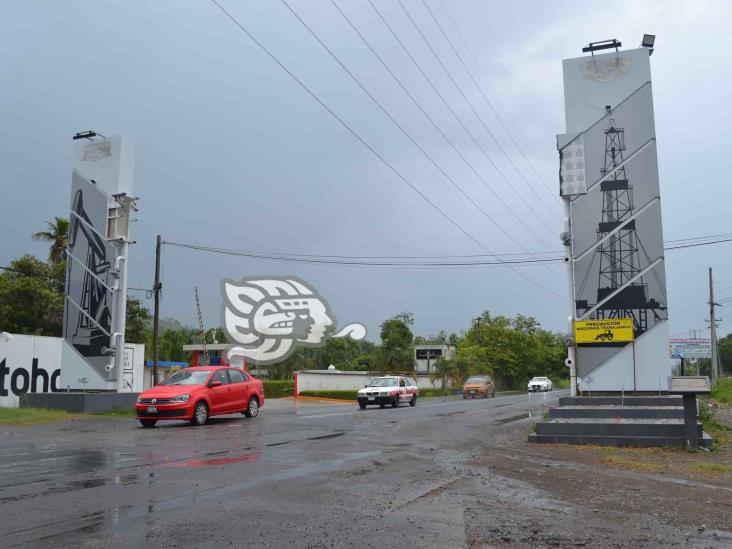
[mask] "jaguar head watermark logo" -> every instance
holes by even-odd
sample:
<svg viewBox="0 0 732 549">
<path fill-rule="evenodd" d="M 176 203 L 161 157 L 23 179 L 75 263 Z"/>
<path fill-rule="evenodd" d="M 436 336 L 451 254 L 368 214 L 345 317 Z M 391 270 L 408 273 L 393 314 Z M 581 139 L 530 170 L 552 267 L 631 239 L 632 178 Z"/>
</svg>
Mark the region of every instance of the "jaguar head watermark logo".
<svg viewBox="0 0 732 549">
<path fill-rule="evenodd" d="M 280 277 L 271 276 L 244 278 L 238 281 L 224 279 L 221 284 L 224 324 L 228 338 L 235 345 L 228 350 L 228 358 L 242 357 L 258 365 L 272 364 L 283 360 L 290 356 L 298 346 L 315 347 L 323 346 L 329 337 L 350 337 L 358 341 L 366 336 L 366 327 L 358 323 L 350 324 L 336 332 L 336 320 L 326 299 L 307 283 L 295 277 Z"/>
</svg>

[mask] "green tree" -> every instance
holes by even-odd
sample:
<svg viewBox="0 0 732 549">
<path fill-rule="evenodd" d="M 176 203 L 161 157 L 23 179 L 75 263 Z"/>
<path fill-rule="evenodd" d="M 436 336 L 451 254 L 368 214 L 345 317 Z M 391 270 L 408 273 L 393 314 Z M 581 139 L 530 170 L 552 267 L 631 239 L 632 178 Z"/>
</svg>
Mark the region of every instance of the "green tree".
<svg viewBox="0 0 732 549">
<path fill-rule="evenodd" d="M 378 365 L 382 370 L 395 373 L 400 372 L 413 371 L 413 366 L 412 346 L 414 338 L 411 328 L 415 319 L 412 313 L 400 313 L 385 321 L 381 325 L 381 346 L 379 350 Z"/>
<path fill-rule="evenodd" d="M 54 263 L 61 263 L 66 261 L 66 251 L 68 246 L 69 230 L 69 223 L 68 219 L 61 217 L 55 217 L 53 221 L 47 221 L 47 230 L 38 232 L 32 235 L 33 240 L 40 241 L 50 242 L 50 247 L 48 261 Z"/>
<path fill-rule="evenodd" d="M 150 331 L 149 326 L 151 316 L 148 310 L 139 299 L 132 297 L 127 299 L 125 341 L 129 343 L 146 343 Z"/>
<path fill-rule="evenodd" d="M 27 255 L 11 262 L 9 269 L 0 273 L 0 330 L 14 333 L 53 336 L 62 336 L 64 302 L 65 262 L 55 263 L 45 263 L 29 255 Z"/>
<path fill-rule="evenodd" d="M 718 343 L 718 351 L 721 371 L 727 373 L 728 375 L 732 375 L 732 334 L 728 334 L 728 335 L 720 339 Z"/>
<path fill-rule="evenodd" d="M 542 330 L 538 320 L 519 314 L 512 318 L 501 316 L 492 316 L 487 310 L 458 341 L 458 360 L 467 363 L 469 373 L 482 373 L 494 375 L 500 387 L 520 387 L 534 375 L 545 375 L 556 378 L 566 378 L 568 374 L 563 362 L 566 354 L 566 346 L 562 335 Z"/>
</svg>

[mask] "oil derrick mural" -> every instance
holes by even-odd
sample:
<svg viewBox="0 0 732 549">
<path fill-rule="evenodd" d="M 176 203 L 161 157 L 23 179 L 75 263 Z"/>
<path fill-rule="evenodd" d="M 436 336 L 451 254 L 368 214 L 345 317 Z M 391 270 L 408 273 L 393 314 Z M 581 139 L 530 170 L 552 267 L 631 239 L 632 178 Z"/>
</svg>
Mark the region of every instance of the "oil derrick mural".
<svg viewBox="0 0 732 549">
<path fill-rule="evenodd" d="M 613 113 L 608 109 L 608 127 L 604 130 L 605 140 L 604 165 L 601 171 L 602 176 L 609 176 L 599 185 L 602 196 L 602 207 L 601 220 L 597 227 L 597 240 L 600 244 L 596 252 L 599 258 L 599 271 L 597 291 L 597 306 L 592 317 L 599 319 L 629 318 L 633 320 L 635 335 L 639 336 L 648 329 L 648 315 L 652 314 L 655 321 L 662 320 L 662 313 L 666 308 L 661 299 L 649 296 L 649 287 L 640 275 L 642 266 L 649 264 L 651 260 L 636 229 L 634 215 L 633 187 L 629 180 L 624 163 L 625 143 L 625 129 L 617 126 Z M 578 312 L 592 308 L 586 300 L 577 302 Z"/>
<path fill-rule="evenodd" d="M 75 171 L 72 177 L 72 197 L 70 213 L 69 242 L 66 281 L 66 297 L 64 327 L 64 337 L 103 377 L 107 377 L 107 366 L 112 362 L 112 307 L 114 279 L 113 261 L 115 256 L 113 247 L 105 237 L 107 230 L 108 197 L 106 193 L 94 183 Z"/>
<path fill-rule="evenodd" d="M 107 248 L 105 240 L 94 230 L 94 225 L 84 208 L 84 191 L 80 188 L 75 191 L 71 212 L 69 242 L 69 252 L 74 259 L 84 263 L 82 283 L 79 294 L 79 308 L 76 312 L 76 320 L 71 337 L 72 344 L 83 356 L 87 357 L 104 355 L 110 346 L 111 310 L 107 287 L 100 281 L 106 279 L 110 269 L 110 263 L 107 258 Z M 66 269 L 71 270 L 72 260 Z"/>
</svg>

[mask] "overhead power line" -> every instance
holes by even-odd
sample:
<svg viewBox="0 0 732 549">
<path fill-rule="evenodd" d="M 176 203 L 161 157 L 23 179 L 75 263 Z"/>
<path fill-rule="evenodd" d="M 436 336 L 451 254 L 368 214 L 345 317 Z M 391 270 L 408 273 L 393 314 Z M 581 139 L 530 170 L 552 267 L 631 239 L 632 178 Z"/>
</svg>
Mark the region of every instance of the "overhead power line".
<svg viewBox="0 0 732 549">
<path fill-rule="evenodd" d="M 300 263 L 341 265 L 376 266 L 417 266 L 440 267 L 453 266 L 514 265 L 538 263 L 546 263 L 562 261 L 562 257 L 542 258 L 505 259 L 494 261 L 485 260 L 463 261 L 407 261 L 402 258 L 389 261 L 383 259 L 366 261 L 356 258 L 350 258 L 346 256 L 336 257 L 318 256 L 306 257 L 289 254 L 275 254 L 263 252 L 254 252 L 221 248 L 169 241 L 164 241 L 162 244 L 206 252 L 262 259 Z"/>
<path fill-rule="evenodd" d="M 252 34 L 229 12 L 216 0 L 210 0 L 227 18 L 300 86 L 324 109 L 335 119 L 352 135 L 402 181 L 406 184 L 424 200 L 436 211 L 446 219 L 455 227 L 480 247 L 490 254 L 493 254 L 484 244 L 453 219 L 423 193 L 408 179 L 391 164 L 385 158 L 314 92 Z M 536 287 L 556 297 L 563 298 L 560 294 L 536 282 L 522 273 L 512 265 L 507 265 L 515 274 Z"/>
<path fill-rule="evenodd" d="M 419 71 L 429 85 L 480 152 L 519 199 L 537 218 L 543 221 L 543 219 L 523 196 L 518 191 L 488 153 L 484 147 L 453 108 L 434 83 L 396 32 L 392 26 L 372 0 L 368 0 L 369 3 L 404 52 Z M 468 106 L 472 107 L 456 81 L 452 78 L 450 73 L 444 65 L 436 52 L 413 20 L 413 25 L 435 58 L 461 95 Z M 558 214 L 549 210 L 553 217 Z M 406 15 L 411 18 L 410 14 L 405 10 Z"/>
<path fill-rule="evenodd" d="M 487 86 L 492 90 L 497 101 L 504 107 L 506 117 L 513 126 L 518 136 L 522 136 L 518 126 L 512 118 L 509 112 L 502 103 L 500 97 L 491 84 L 484 70 L 469 46 L 466 39 L 462 35 L 458 26 L 450 15 L 441 0 L 440 6 L 450 22 L 452 27 L 474 63 Z M 524 150 L 514 137 L 512 133 L 501 118 L 491 102 L 484 95 L 484 98 L 516 148 L 520 153 L 543 187 L 553 196 L 556 194 L 556 190 L 551 188 L 540 174 Z M 482 95 L 483 95 L 481 88 L 476 84 Z M 474 81 L 476 80 L 471 76 Z"/>
<path fill-rule="evenodd" d="M 360 31 L 358 28 L 348 16 L 340 7 L 335 0 L 330 1 L 336 9 L 346 21 L 361 40 L 404 92 L 417 107 L 451 148 L 458 155 L 474 174 L 487 188 L 492 194 L 513 216 L 522 225 L 538 240 L 550 249 L 552 248 L 545 240 L 530 227 L 528 223 L 517 214 L 490 185 L 480 174 L 474 166 L 468 159 L 456 146 L 453 142 L 426 111 L 420 103 L 406 87 L 399 78 Z M 557 229 L 551 227 L 539 217 L 538 213 L 532 209 L 532 213 L 551 231 Z"/>
<path fill-rule="evenodd" d="M 483 118 L 473 105 L 452 74 L 426 37 L 424 33 L 411 14 L 406 8 L 401 0 L 397 0 L 402 9 L 437 61 L 477 119 L 517 173 L 523 180 L 537 199 L 547 210 L 552 216 L 557 216 L 557 212 L 551 210 L 546 203 L 539 195 L 532 185 L 526 179 L 498 140 L 495 135 L 485 122 Z"/>
<path fill-rule="evenodd" d="M 311 35 L 372 101 L 402 133 L 422 154 L 450 183 L 461 194 L 488 220 L 500 231 L 520 248 L 527 252 L 522 243 L 508 230 L 495 220 L 458 184 L 414 138 L 379 101 L 353 73 L 320 37 L 285 0 L 280 0 Z M 561 277 L 561 275 L 547 267 L 555 276 Z"/>
<path fill-rule="evenodd" d="M 268 252 L 230 249 L 196 244 L 170 241 L 163 241 L 165 245 L 205 252 L 267 260 L 309 264 L 375 267 L 470 267 L 527 265 L 564 262 L 564 256 L 558 255 L 538 258 L 534 257 L 521 257 L 521 254 L 483 254 L 461 255 L 425 256 L 396 256 L 392 255 L 368 256 L 326 255 L 288 253 L 280 252 Z M 695 246 L 713 245 L 731 240 L 715 241 L 696 244 Z M 689 246 L 665 246 L 666 250 L 682 249 Z M 494 259 L 499 255 L 514 258 L 499 260 Z M 494 260 L 484 259 L 492 256 Z"/>
<path fill-rule="evenodd" d="M 670 250 L 686 248 L 702 246 L 721 243 L 728 242 L 732 241 L 732 237 L 727 238 L 715 240 L 704 242 L 700 242 L 681 244 L 674 244 L 665 247 L 666 250 Z"/>
</svg>

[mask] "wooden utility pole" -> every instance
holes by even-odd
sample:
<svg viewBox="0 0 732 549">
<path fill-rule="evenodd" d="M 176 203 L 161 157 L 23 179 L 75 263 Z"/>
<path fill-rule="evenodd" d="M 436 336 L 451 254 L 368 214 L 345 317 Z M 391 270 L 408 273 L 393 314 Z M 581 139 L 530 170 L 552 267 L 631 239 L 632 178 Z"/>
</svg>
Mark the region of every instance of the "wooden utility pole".
<svg viewBox="0 0 732 549">
<path fill-rule="evenodd" d="M 711 374 L 712 382 L 717 381 L 719 374 L 719 369 L 717 347 L 715 305 L 713 287 L 712 269 L 710 266 L 709 271 L 709 289 L 710 321 L 711 355 Z"/>
<path fill-rule="evenodd" d="M 157 385 L 158 380 L 159 346 L 159 329 L 160 295 L 161 286 L 160 279 L 160 266 L 161 244 L 161 236 L 157 234 L 155 261 L 155 276 L 153 289 L 154 295 L 153 337 L 153 386 Z"/>
</svg>

